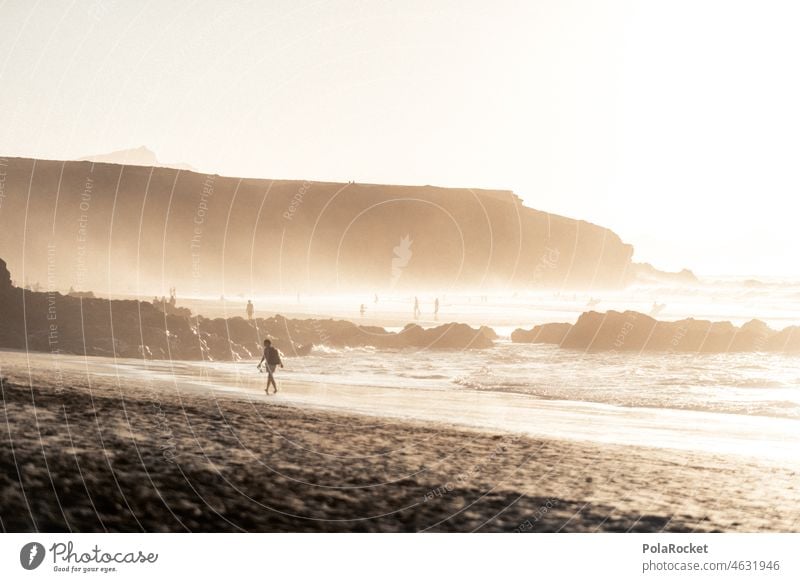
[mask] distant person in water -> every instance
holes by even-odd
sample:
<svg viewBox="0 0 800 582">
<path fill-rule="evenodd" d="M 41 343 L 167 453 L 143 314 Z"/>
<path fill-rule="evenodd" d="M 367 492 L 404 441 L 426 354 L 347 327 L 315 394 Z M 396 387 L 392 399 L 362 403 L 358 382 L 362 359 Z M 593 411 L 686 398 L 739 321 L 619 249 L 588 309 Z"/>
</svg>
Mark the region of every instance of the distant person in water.
<svg viewBox="0 0 800 582">
<path fill-rule="evenodd" d="M 252 321 L 254 313 L 254 307 L 251 300 L 248 300 L 248 302 L 246 308 L 247 319 Z"/>
<path fill-rule="evenodd" d="M 439 308 L 440 306 L 439 299 L 438 296 L 435 300 L 434 305 L 434 315 L 437 320 L 438 318 Z"/>
<path fill-rule="evenodd" d="M 418 297 L 415 296 L 414 301 L 414 319 L 418 319 L 421 313 L 419 301 Z"/>
<path fill-rule="evenodd" d="M 271 342 L 268 338 L 263 341 L 264 349 L 262 358 L 257 367 L 260 369 L 263 362 L 268 376 L 266 389 L 266 393 L 269 394 L 270 383 L 273 387 L 276 394 L 277 392 L 277 386 L 273 375 L 278 365 L 282 368 L 284 367 L 278 350 L 271 345 Z"/>
<path fill-rule="evenodd" d="M 363 318 L 365 314 L 366 308 L 365 304 L 362 303 L 360 306 L 360 316 Z"/>
</svg>

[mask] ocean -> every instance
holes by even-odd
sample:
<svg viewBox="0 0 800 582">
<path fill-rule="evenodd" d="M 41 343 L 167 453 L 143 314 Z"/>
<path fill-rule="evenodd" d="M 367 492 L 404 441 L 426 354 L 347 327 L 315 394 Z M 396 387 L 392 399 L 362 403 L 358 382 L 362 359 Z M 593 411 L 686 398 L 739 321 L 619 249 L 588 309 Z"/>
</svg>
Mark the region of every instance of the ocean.
<svg viewBox="0 0 800 582">
<path fill-rule="evenodd" d="M 546 321 L 574 321 L 583 310 L 632 309 L 658 311 L 659 319 L 707 318 L 740 324 L 757 317 L 778 328 L 800 321 L 798 286 L 786 283 L 720 283 L 702 293 L 688 290 L 640 289 L 605 296 L 550 294 L 546 296 L 444 296 L 439 320 L 491 325 L 500 335 L 493 348 L 481 350 L 380 350 L 369 348 L 339 349 L 316 345 L 308 357 L 289 359 L 277 375 L 281 390 L 276 397 L 263 394 L 266 377 L 256 370 L 256 361 L 220 362 L 144 361 L 14 352 L 3 352 L 1 374 L 22 382 L 35 376 L 38 382 L 114 382 L 123 394 L 127 386 L 149 385 L 154 390 L 211 390 L 223 397 L 233 397 L 383 417 L 396 417 L 432 423 L 454 424 L 484 430 L 522 432 L 544 437 L 744 455 L 783 462 L 800 462 L 800 360 L 799 356 L 768 353 L 586 353 L 545 345 L 512 343 L 509 338 L 512 329 Z M 364 318 L 351 318 L 367 324 L 391 326 L 408 320 L 402 312 L 414 298 L 397 295 L 372 304 Z M 307 299 L 303 307 L 309 314 L 327 310 L 343 317 L 356 297 Z M 423 297 L 420 324 L 430 326 L 440 323 L 430 316 L 430 297 Z M 236 302 L 224 307 L 232 316 Z"/>
</svg>

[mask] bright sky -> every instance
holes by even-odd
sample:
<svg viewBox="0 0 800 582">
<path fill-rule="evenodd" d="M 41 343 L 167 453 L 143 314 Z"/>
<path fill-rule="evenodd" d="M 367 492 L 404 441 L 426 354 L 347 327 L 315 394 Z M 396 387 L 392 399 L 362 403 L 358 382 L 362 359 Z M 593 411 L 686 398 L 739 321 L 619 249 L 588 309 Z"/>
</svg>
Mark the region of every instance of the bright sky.
<svg viewBox="0 0 800 582">
<path fill-rule="evenodd" d="M 800 276 L 795 258 L 800 250 L 795 201 L 800 193 L 800 74 L 800 4 L 795 1 L 673 0 L 666 2 L 632 1 L 319 1 L 221 2 L 89 0 L 71 2 L 14 0 L 0 3 L 0 155 L 66 159 L 146 145 L 165 162 L 184 162 L 202 170 L 240 176 L 507 188 L 515 190 L 530 206 L 608 225 L 636 247 L 636 258 L 670 270 L 687 266 L 702 274 L 763 274 Z"/>
</svg>

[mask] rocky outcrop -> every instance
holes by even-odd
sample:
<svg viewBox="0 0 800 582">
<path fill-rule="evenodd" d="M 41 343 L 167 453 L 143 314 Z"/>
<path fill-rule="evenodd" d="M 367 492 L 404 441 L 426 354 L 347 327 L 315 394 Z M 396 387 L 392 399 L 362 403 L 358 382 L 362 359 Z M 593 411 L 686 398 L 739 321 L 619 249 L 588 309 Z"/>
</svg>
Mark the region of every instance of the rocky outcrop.
<svg viewBox="0 0 800 582">
<path fill-rule="evenodd" d="M 517 329 L 511 333 L 511 338 L 512 342 L 517 343 L 533 343 L 560 344 L 572 326 L 567 323 L 549 323 L 536 326 L 532 330 Z"/>
<path fill-rule="evenodd" d="M 0 299 L 12 291 L 12 284 L 11 280 L 10 273 L 4 260 L 0 259 Z"/>
<path fill-rule="evenodd" d="M 163 163 L 159 161 L 155 153 L 145 146 L 139 146 L 141 147 L 122 150 L 80 158 L 78 161 L 87 161 L 97 163 L 124 164 L 149 167 L 164 167 L 192 171 L 197 171 L 188 164 L 176 163 Z"/>
<path fill-rule="evenodd" d="M 263 339 L 271 338 L 276 347 L 289 357 L 307 355 L 314 344 L 340 348 L 366 346 L 391 349 L 463 349 L 492 347 L 490 328 L 474 329 L 464 324 L 450 323 L 426 330 L 413 323 L 397 334 L 378 327 L 360 326 L 348 321 L 325 319 L 294 320 L 279 316 L 248 321 L 240 317 L 211 319 L 191 316 L 188 310 L 174 308 L 166 311 L 150 302 L 69 296 L 54 292 L 37 293 L 13 287 L 4 264 L 0 263 L 0 348 L 134 358 L 189 360 L 235 360 L 260 358 Z"/>
<path fill-rule="evenodd" d="M 499 337 L 495 330 L 490 327 L 486 326 L 481 326 L 479 330 L 484 337 L 489 340 L 495 340 L 499 339 Z"/>
<path fill-rule="evenodd" d="M 727 322 L 713 322 L 705 320 L 687 319 L 671 322 L 658 321 L 650 316 L 632 311 L 621 312 L 613 311 L 602 313 L 591 311 L 582 314 L 574 325 L 563 323 L 541 325 L 529 330 L 516 330 L 512 335 L 512 341 L 519 343 L 541 343 L 556 344 L 563 348 L 590 351 L 645 351 L 719 353 L 730 352 L 800 352 L 800 327 L 790 327 L 778 332 L 768 327 L 764 322 L 753 320 L 739 327 Z"/>
<path fill-rule="evenodd" d="M 687 268 L 677 272 L 660 271 L 648 263 L 632 263 L 630 271 L 630 283 L 647 284 L 696 285 L 699 281 L 695 274 Z"/>
<path fill-rule="evenodd" d="M 27 282 L 48 281 L 49 287 L 102 290 L 105 295 L 130 294 L 132 281 L 153 282 L 214 296 L 236 289 L 268 293 L 404 290 L 414 294 L 428 291 L 507 288 L 616 289 L 630 282 L 633 248 L 608 228 L 528 208 L 511 191 L 349 183 L 335 183 L 231 178 L 161 167 L 9 158 L 6 165 L 3 210 L 0 214 L 0 247 L 13 270 L 24 263 Z"/>
<path fill-rule="evenodd" d="M 800 353 L 800 326 L 791 326 L 784 329 L 769 338 L 767 346 L 771 351 L 789 352 Z"/>
</svg>

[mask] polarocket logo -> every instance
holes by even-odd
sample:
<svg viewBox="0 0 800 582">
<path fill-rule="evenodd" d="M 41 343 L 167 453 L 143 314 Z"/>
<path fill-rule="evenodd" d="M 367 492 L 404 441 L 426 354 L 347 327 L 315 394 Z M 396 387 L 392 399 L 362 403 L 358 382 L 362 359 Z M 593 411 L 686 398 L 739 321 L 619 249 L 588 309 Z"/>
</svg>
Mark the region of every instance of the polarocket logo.
<svg viewBox="0 0 800 582">
<path fill-rule="evenodd" d="M 31 542 L 24 545 L 20 552 L 20 562 L 23 568 L 27 570 L 32 570 L 41 565 L 45 557 L 45 549 L 42 544 L 35 542 Z"/>
</svg>

